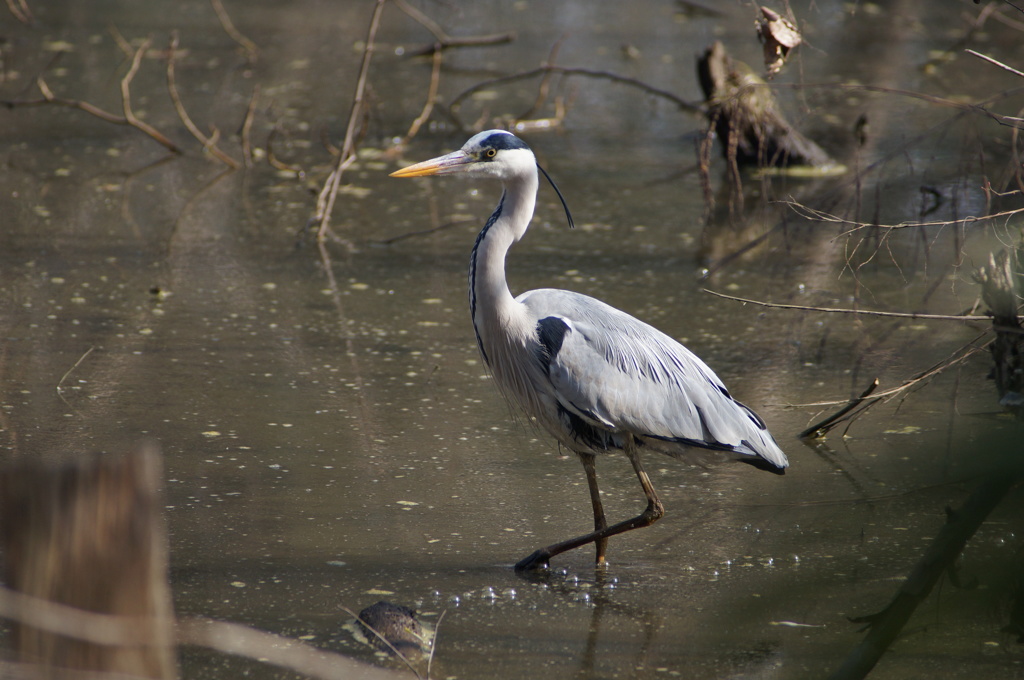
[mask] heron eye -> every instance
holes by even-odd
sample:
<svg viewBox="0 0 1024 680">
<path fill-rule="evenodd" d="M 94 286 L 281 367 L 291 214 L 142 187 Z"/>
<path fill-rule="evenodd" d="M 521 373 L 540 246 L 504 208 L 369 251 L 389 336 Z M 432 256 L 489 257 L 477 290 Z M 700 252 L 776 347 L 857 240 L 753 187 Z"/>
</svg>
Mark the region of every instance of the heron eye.
<svg viewBox="0 0 1024 680">
<path fill-rule="evenodd" d="M 493 159 L 497 154 L 497 150 L 493 148 L 489 148 L 484 151 L 484 157 L 488 159 Z"/>
</svg>

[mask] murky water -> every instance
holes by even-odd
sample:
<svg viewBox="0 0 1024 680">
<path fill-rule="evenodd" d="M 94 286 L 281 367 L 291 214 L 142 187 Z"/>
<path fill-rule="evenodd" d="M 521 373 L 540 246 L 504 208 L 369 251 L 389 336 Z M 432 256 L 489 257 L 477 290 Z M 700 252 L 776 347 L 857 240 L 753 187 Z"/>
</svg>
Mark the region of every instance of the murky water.
<svg viewBox="0 0 1024 680">
<path fill-rule="evenodd" d="M 7 19 L 3 99 L 33 99 L 32 79 L 44 70 L 51 90 L 119 112 L 124 58 L 107 25 L 132 41 L 149 35 L 160 49 L 172 27 L 182 34 L 177 81 L 199 127 L 217 124 L 226 149 L 241 159 L 237 137 L 255 83 L 261 86 L 252 142 L 263 150 L 275 124 L 274 156 L 306 170 L 303 179 L 267 165 L 227 174 L 188 137 L 167 99 L 160 55 L 145 60 L 133 86 L 136 110 L 188 151 L 176 158 L 137 132 L 57 107 L 4 110 L 0 245 L 2 442 L 8 458 L 124 450 L 140 438 L 156 438 L 164 449 L 173 589 L 178 611 L 243 622 L 367 660 L 374 656 L 344 629 L 348 614 L 382 598 L 414 607 L 439 628 L 432 677 L 823 677 L 863 638 L 849 618 L 882 610 L 944 522 L 944 507 L 961 505 L 993 458 L 1019 445 L 1018 431 L 1000 415 L 984 351 L 869 412 L 812 449 L 795 434 L 839 406 L 799 406 L 854 397 L 875 377 L 889 390 L 951 355 L 986 330 L 984 324 L 857 317 L 744 306 L 700 292 L 703 286 L 737 296 L 806 305 L 954 314 L 975 304 L 972 270 L 1020 228 L 1020 219 L 878 232 L 807 220 L 767 199 L 792 199 L 863 222 L 947 221 L 1020 206 L 1019 196 L 986 207 L 983 182 L 1011 191 L 1010 131 L 983 116 L 898 95 L 820 85 L 847 81 L 979 100 L 1021 84 L 1009 74 L 961 52 L 973 3 L 793 4 L 811 40 L 784 76 L 778 93 L 788 115 L 852 169 L 845 177 L 815 181 L 747 180 L 745 210 L 729 220 L 725 166 L 716 154 L 711 177 L 722 214 L 707 228 L 694 148 L 701 121 L 672 104 L 599 79 L 553 80 L 569 111 L 559 130 L 524 134 L 567 198 L 579 228 L 568 231 L 555 194 L 543 188 L 535 227 L 509 258 L 510 287 L 564 287 L 586 292 L 652 322 L 702 355 L 737 395 L 763 415 L 793 463 L 785 478 L 733 467 L 707 470 L 669 459 L 646 462 L 669 513 L 658 525 L 611 540 L 608 569 L 595 573 L 589 549 L 560 556 L 546 578 L 520 579 L 510 565 L 540 546 L 587 530 L 590 510 L 582 469 L 544 434 L 511 417 L 479 362 L 466 309 L 465 275 L 472 239 L 497 200 L 497 186 L 387 179 L 400 160 L 369 152 L 345 177 L 326 258 L 301 231 L 331 160 L 319 140 L 343 137 L 370 3 L 261 3 L 227 9 L 263 51 L 250 67 L 204 3 L 192 1 L 169 16 L 128 3 L 83 6 L 40 2 L 34 28 Z M 668 3 L 494 2 L 420 7 L 454 35 L 516 31 L 513 44 L 446 52 L 440 90 L 442 102 L 486 78 L 535 67 L 561 38 L 558 64 L 617 72 L 698 101 L 692 57 L 715 38 L 752 65 L 759 62 L 752 7 L 730 3 L 708 14 Z M 1024 654 L 1009 625 L 1021 552 L 1020 493 L 1002 503 L 969 545 L 958 571 L 974 590 L 941 582 L 872 677 L 1021 677 Z M 380 28 L 365 149 L 387 149 L 421 111 L 430 62 L 404 57 L 432 38 L 391 6 Z M 496 86 L 459 109 L 463 121 L 514 115 L 531 107 L 538 80 Z M 644 498 L 626 460 L 607 459 L 598 468 L 611 518 L 635 515 Z M 188 649 L 182 659 L 186 678 L 291 677 L 259 664 Z M 420 161 L 459 146 L 467 136 L 439 111 L 401 157 Z M 966 45 L 1020 67 L 1020 30 L 990 18 Z M 869 141 L 858 149 L 852 131 L 859 115 L 868 115 Z M 1014 116 L 1022 96 L 996 99 L 989 108 Z M 735 250 L 766 232 L 761 245 L 733 258 Z M 49 64 L 63 42 L 72 50 Z"/>
</svg>

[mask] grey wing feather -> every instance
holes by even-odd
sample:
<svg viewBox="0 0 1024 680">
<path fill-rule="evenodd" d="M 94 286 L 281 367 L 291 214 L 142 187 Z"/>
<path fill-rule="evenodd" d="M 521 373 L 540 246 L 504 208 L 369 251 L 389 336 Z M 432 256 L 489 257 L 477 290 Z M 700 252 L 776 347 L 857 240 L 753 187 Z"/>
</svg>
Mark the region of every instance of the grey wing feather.
<svg viewBox="0 0 1024 680">
<path fill-rule="evenodd" d="M 546 359 L 546 370 L 561 406 L 596 426 L 629 433 L 664 449 L 671 444 L 693 445 L 759 456 L 782 469 L 789 463 L 761 420 L 753 411 L 731 397 L 723 383 L 705 363 L 678 342 L 649 325 L 594 298 L 562 290 L 542 289 L 524 294 L 518 298 L 540 322 L 554 318 L 560 323 L 539 323 L 539 327 L 557 335 L 557 350 Z"/>
</svg>

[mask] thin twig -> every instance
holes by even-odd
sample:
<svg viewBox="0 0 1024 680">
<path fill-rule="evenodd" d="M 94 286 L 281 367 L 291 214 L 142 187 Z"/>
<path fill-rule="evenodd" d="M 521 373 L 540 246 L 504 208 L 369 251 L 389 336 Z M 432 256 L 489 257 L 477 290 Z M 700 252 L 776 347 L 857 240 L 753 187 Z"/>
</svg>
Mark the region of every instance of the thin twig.
<svg viewBox="0 0 1024 680">
<path fill-rule="evenodd" d="M 745 85 L 744 88 L 765 87 L 771 87 L 781 89 L 801 89 L 833 88 L 841 90 L 890 94 L 916 99 L 967 113 L 980 113 L 1002 125 L 1021 129 L 1024 119 L 1007 116 L 989 111 L 986 106 L 997 101 L 1020 93 L 1022 88 L 1013 88 L 999 93 L 979 102 L 967 103 L 915 91 L 874 85 L 828 82 L 824 83 L 809 83 L 761 85 L 753 84 Z"/>
<path fill-rule="evenodd" d="M 966 49 L 965 51 L 973 55 L 999 67 L 1020 77 L 1024 77 L 1024 73 L 992 58 L 983 54 L 977 52 L 971 49 Z"/>
<path fill-rule="evenodd" d="M 260 92 L 260 86 L 257 82 L 254 87 L 243 123 L 241 129 L 241 139 L 243 158 L 246 167 L 252 167 L 254 163 L 251 145 L 251 129 Z"/>
<path fill-rule="evenodd" d="M 289 164 L 277 158 L 274 149 L 274 142 L 280 130 L 280 124 L 276 123 L 268 134 L 266 143 L 267 161 L 270 166 L 280 171 L 292 172 L 298 177 L 305 177 L 305 172 L 300 166 Z M 314 221 L 311 219 L 310 224 Z"/>
<path fill-rule="evenodd" d="M 43 100 L 19 101 L 4 102 L 10 108 L 25 106 L 35 106 L 49 104 L 79 109 L 108 122 L 124 125 L 128 124 L 124 118 L 106 111 L 87 102 L 60 98 L 56 97 L 43 78 L 39 76 L 36 80 L 36 84 L 42 95 Z"/>
<path fill-rule="evenodd" d="M 134 49 L 131 44 L 114 24 L 110 24 L 108 29 L 115 42 L 126 58 L 132 58 L 134 53 Z"/>
<path fill-rule="evenodd" d="M 391 237 L 384 239 L 369 241 L 372 243 L 383 245 L 391 245 L 397 242 L 410 238 L 425 236 L 454 227 L 463 225 L 472 222 L 476 220 L 464 219 L 466 220 L 455 220 L 432 228 L 407 232 Z"/>
<path fill-rule="evenodd" d="M 921 227 L 939 227 L 959 225 L 963 225 L 1012 216 L 1024 212 L 1024 208 L 1019 208 L 982 216 L 970 216 L 954 220 L 947 220 L 923 222 L 916 222 L 912 221 L 895 224 L 882 224 L 854 221 L 831 214 L 794 201 L 775 201 L 774 203 L 788 206 L 803 218 L 851 226 L 852 228 L 839 234 L 838 236 L 845 236 L 863 228 L 875 228 L 885 230 L 891 230 Z"/>
<path fill-rule="evenodd" d="M 13 16 L 14 15 L 17 20 L 25 24 L 30 24 L 34 21 L 34 17 L 29 9 L 25 0 L 6 0 L 7 7 Z"/>
<path fill-rule="evenodd" d="M 122 97 L 122 105 L 124 118 L 127 124 L 143 131 L 155 139 L 163 136 L 154 128 L 136 117 L 131 105 L 130 85 L 140 66 L 141 60 L 151 43 L 151 39 L 146 39 L 135 52 L 129 70 L 122 79 L 120 86 Z M 176 146 L 173 150 L 177 151 Z"/>
<path fill-rule="evenodd" d="M 533 104 L 529 109 L 515 119 L 522 120 L 532 118 L 536 111 L 540 110 L 547 98 L 550 88 L 553 72 L 549 72 L 542 77 L 538 88 L 537 95 Z M 567 36 L 563 33 L 555 42 L 550 49 L 545 64 L 552 64 L 556 61 L 560 48 Z"/>
<path fill-rule="evenodd" d="M 375 6 L 368 29 L 363 56 L 341 154 L 334 170 L 328 178 L 317 201 L 317 213 L 310 222 L 319 225 L 318 240 L 323 241 L 329 232 L 330 219 L 344 170 L 356 160 L 355 144 L 355 136 L 357 124 L 362 112 L 369 67 L 375 47 L 375 39 L 384 5 L 387 0 L 375 0 Z"/>
<path fill-rule="evenodd" d="M 420 114 L 413 122 L 409 130 L 405 136 L 401 141 L 400 146 L 407 144 L 418 132 L 421 127 L 429 118 L 432 112 L 437 96 L 439 85 L 442 60 L 442 49 L 437 49 L 433 52 L 431 76 L 426 99 L 423 109 Z"/>
<path fill-rule="evenodd" d="M 421 56 L 438 52 L 450 47 L 483 46 L 506 43 L 515 39 L 515 32 L 509 32 L 482 36 L 460 37 L 453 37 L 448 35 L 439 24 L 416 8 L 410 5 L 404 0 L 393 0 L 394 5 L 429 31 L 435 38 L 434 44 L 410 55 L 411 56 Z"/>
<path fill-rule="evenodd" d="M 845 409 L 845 413 L 831 418 L 827 428 L 816 436 L 822 436 L 842 422 L 850 421 L 847 431 L 854 421 L 875 405 L 882 402 L 887 402 L 907 392 L 919 384 L 931 378 L 945 370 L 962 362 L 991 345 L 992 339 L 981 345 L 975 344 L 990 333 L 986 331 L 955 351 L 946 358 L 913 376 L 896 387 L 870 396 L 861 400 L 851 409 Z M 822 405 L 835 405 L 843 402 L 822 403 Z"/>
<path fill-rule="evenodd" d="M 71 368 L 68 369 L 58 382 L 56 387 L 56 391 L 61 400 L 69 407 L 73 409 L 62 394 L 62 386 L 70 374 L 75 371 L 78 367 L 94 350 L 96 346 L 91 346 L 74 364 Z"/>
<path fill-rule="evenodd" d="M 548 64 L 525 71 L 483 81 L 474 85 L 458 94 L 450 103 L 450 108 L 454 110 L 459 106 L 462 101 L 476 92 L 497 85 L 530 78 L 549 73 L 554 73 L 603 79 L 637 88 L 647 93 L 670 101 L 686 111 L 693 112 L 701 112 L 701 107 L 683 99 L 674 93 L 655 87 L 635 78 L 623 76 L 607 71 L 582 68 L 565 67 Z"/>
<path fill-rule="evenodd" d="M 242 34 L 234 25 L 220 0 L 210 0 L 212 6 L 225 32 L 234 40 L 245 49 L 247 56 L 247 60 L 250 64 L 255 62 L 260 50 L 255 43 Z"/>
<path fill-rule="evenodd" d="M 441 612 L 434 627 L 434 633 L 431 640 L 430 650 L 426 666 L 426 676 L 428 680 L 430 680 L 432 664 L 437 646 L 437 641 L 440 629 L 441 623 L 448 609 L 446 609 L 441 611 Z"/>
<path fill-rule="evenodd" d="M 898 386 L 884 391 L 872 394 L 871 399 L 876 400 L 888 399 L 897 395 L 919 382 L 963 361 L 978 352 L 988 348 L 993 340 L 988 340 L 980 345 L 975 344 L 990 334 L 986 330 L 951 353 L 948 357 L 906 380 Z M 794 408 L 803 408 L 829 406 L 836 406 L 848 403 L 848 400 L 821 401 L 820 402 L 788 404 L 787 406 Z"/>
<path fill-rule="evenodd" d="M 174 107 L 180 118 L 190 132 L 203 146 L 206 151 L 225 164 L 234 169 L 238 169 L 240 165 L 238 161 L 219 149 L 216 142 L 219 137 L 219 131 L 216 127 L 212 127 L 212 136 L 207 136 L 194 124 L 184 107 L 177 90 L 175 76 L 175 56 L 179 41 L 177 30 L 173 31 L 171 35 L 166 68 L 168 90 Z"/>
<path fill-rule="evenodd" d="M 704 288 L 703 292 L 722 298 L 738 302 L 772 308 L 829 313 L 836 313 L 873 316 L 902 318 L 918 320 L 968 321 L 989 321 L 993 319 L 993 315 L 947 315 L 901 312 L 891 312 L 842 308 L 830 308 L 767 302 L 729 295 Z"/>
</svg>

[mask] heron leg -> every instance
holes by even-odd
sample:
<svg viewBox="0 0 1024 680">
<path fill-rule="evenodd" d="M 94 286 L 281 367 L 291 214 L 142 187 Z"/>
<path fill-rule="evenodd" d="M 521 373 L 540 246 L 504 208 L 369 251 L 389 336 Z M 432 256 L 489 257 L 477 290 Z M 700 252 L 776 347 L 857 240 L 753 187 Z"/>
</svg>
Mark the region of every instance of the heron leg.
<svg viewBox="0 0 1024 680">
<path fill-rule="evenodd" d="M 596 472 L 596 455 L 587 453 L 579 453 L 586 475 L 593 509 L 595 534 L 605 530 L 608 526 L 603 507 L 598 486 Z M 607 542 L 607 538 L 595 539 L 596 555 L 595 561 L 598 566 L 604 565 Z"/>
<path fill-rule="evenodd" d="M 535 552 L 515 565 L 515 570 L 520 572 L 532 570 L 547 566 L 551 557 L 587 544 L 605 541 L 612 536 L 635 529 L 649 526 L 664 516 L 664 507 L 658 497 L 642 464 L 633 439 L 629 437 L 624 448 L 624 453 L 630 461 L 645 493 L 648 503 L 644 511 L 635 517 L 587 534 L 545 547 Z M 592 488 L 596 488 L 596 474 L 595 483 Z"/>
</svg>

